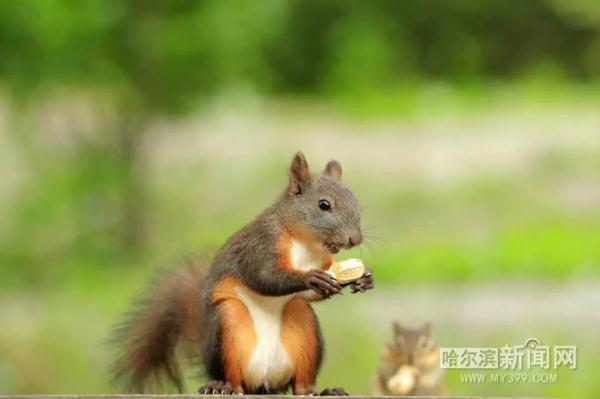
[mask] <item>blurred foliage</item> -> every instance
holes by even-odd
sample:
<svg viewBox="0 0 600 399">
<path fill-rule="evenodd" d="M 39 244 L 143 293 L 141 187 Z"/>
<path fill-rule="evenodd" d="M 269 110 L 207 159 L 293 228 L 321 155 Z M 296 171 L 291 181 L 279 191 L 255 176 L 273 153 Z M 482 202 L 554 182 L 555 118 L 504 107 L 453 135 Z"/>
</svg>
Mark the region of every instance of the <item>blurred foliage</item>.
<svg viewBox="0 0 600 399">
<path fill-rule="evenodd" d="M 524 1 L 513 0 L 463 1 L 428 0 L 419 2 L 375 1 L 267 1 L 257 2 L 238 0 L 214 1 L 60 1 L 26 0 L 18 2 L 2 2 L 0 8 L 0 79 L 18 93 L 44 89 L 48 85 L 92 85 L 117 90 L 114 97 L 140 102 L 156 111 L 178 111 L 217 90 L 244 83 L 266 93 L 315 93 L 325 90 L 355 92 L 363 88 L 386 87 L 418 79 L 435 79 L 461 81 L 513 78 L 544 69 L 570 79 L 597 79 L 600 74 L 600 20 L 597 2 L 584 0 Z"/>
<path fill-rule="evenodd" d="M 579 120 L 600 107 L 600 3 L 594 0 L 426 0 L 420 1 L 360 0 L 217 0 L 211 1 L 23 0 L 0 2 L 0 201 L 3 212 L 0 227 L 0 308 L 12 321 L 0 334 L 0 393 L 106 391 L 108 354 L 99 343 L 153 268 L 183 250 L 206 257 L 272 200 L 283 183 L 288 156 L 313 138 L 336 145 L 331 155 L 348 157 L 370 148 L 380 119 L 401 121 L 393 137 L 407 135 L 423 121 L 440 121 L 444 135 L 467 135 L 447 120 L 485 116 L 493 135 L 506 128 L 503 120 L 524 114 L 542 120 L 564 110 L 575 141 Z M 394 184 L 376 182 L 370 166 L 390 154 L 383 148 L 368 162 L 343 164 L 351 185 L 365 205 L 365 218 L 375 233 L 367 239 L 368 248 L 352 252 L 376 266 L 378 283 L 404 287 L 433 283 L 440 285 L 513 279 L 537 280 L 597 277 L 600 268 L 598 203 L 581 207 L 565 203 L 563 184 L 583 181 L 584 190 L 600 177 L 599 148 L 592 146 L 585 153 L 555 145 L 532 162 L 532 168 L 504 173 L 469 175 L 457 182 L 425 183 L 407 173 L 387 176 Z M 330 319 L 329 324 L 352 332 L 333 345 L 333 367 L 325 368 L 324 381 L 333 384 L 344 377 L 356 391 L 367 392 L 366 374 L 375 367 L 375 332 Z M 177 163 L 168 151 L 182 151 L 176 140 L 178 122 L 189 120 L 194 129 L 209 137 L 216 125 L 231 123 L 241 132 L 237 138 L 224 137 L 218 146 L 203 147 L 197 158 Z M 586 396 L 599 385 L 586 381 L 538 388 L 528 394 Z M 275 138 L 264 133 L 268 126 L 251 126 L 254 114 L 290 116 L 288 124 Z M 322 103 L 342 112 L 345 123 L 339 133 L 322 114 Z M 469 387 L 464 393 L 515 394 L 521 391 L 487 387 Z M 581 378 L 597 373 L 598 363 L 589 359 Z M 358 358 L 364 361 L 347 373 L 341 369 Z M 287 133 L 305 125 L 315 129 L 302 134 Z M 359 136 L 359 145 L 346 146 L 353 134 Z M 278 145 L 256 150 L 266 139 Z M 444 337 L 462 336 L 450 328 Z M 242 157 L 253 151 L 257 158 Z M 155 155 L 165 153 L 170 162 Z"/>
</svg>

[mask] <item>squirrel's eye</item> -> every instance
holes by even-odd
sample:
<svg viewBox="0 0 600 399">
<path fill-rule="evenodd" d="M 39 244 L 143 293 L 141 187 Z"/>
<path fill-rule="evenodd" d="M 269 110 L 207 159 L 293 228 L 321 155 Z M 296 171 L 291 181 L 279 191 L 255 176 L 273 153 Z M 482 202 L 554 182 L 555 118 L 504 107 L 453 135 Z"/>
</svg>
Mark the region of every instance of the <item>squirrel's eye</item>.
<svg viewBox="0 0 600 399">
<path fill-rule="evenodd" d="M 321 199 L 320 201 L 319 199 L 319 208 L 324 211 L 328 211 L 331 210 L 331 205 L 329 201 L 325 199 Z"/>
</svg>

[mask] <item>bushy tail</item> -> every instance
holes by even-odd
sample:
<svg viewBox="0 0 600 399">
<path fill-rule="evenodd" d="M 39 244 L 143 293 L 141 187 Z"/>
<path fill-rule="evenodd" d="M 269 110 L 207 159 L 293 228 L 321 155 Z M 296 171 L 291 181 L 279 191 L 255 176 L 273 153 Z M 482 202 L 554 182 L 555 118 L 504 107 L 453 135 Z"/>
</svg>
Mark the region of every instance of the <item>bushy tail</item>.
<svg viewBox="0 0 600 399">
<path fill-rule="evenodd" d="M 183 382 L 180 370 L 174 353 L 180 338 L 188 342 L 192 351 L 191 356 L 198 356 L 202 337 L 203 324 L 202 317 L 202 287 L 205 275 L 204 269 L 190 261 L 186 268 L 162 273 L 152 286 L 150 292 L 141 300 L 137 302 L 133 311 L 128 314 L 123 322 L 116 327 L 113 343 L 117 345 L 119 354 L 114 366 L 114 377 L 117 382 L 124 383 L 129 392 L 143 393 L 151 382 L 155 388 L 159 388 L 165 376 L 174 383 L 179 391 L 183 392 Z"/>
</svg>

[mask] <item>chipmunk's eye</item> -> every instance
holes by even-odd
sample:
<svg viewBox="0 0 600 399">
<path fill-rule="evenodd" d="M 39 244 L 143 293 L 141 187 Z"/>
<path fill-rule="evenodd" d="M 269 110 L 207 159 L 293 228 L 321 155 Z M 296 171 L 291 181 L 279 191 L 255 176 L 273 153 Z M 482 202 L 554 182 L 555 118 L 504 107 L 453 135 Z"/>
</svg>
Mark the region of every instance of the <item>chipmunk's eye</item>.
<svg viewBox="0 0 600 399">
<path fill-rule="evenodd" d="M 331 210 L 331 205 L 329 201 L 325 199 L 321 199 L 320 201 L 319 199 L 319 208 L 324 211 L 328 211 Z"/>
</svg>

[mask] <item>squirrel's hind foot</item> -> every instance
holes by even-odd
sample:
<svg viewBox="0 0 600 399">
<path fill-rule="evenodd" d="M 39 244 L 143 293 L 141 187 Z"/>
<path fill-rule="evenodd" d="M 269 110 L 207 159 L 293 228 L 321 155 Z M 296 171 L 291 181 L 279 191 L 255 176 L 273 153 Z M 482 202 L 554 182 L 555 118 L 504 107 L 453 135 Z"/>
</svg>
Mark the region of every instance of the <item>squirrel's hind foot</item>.
<svg viewBox="0 0 600 399">
<path fill-rule="evenodd" d="M 208 382 L 208 383 L 201 387 L 197 390 L 198 394 L 205 395 L 228 395 L 235 394 L 239 393 L 233 387 L 230 382 L 219 381 L 215 381 Z"/>
<path fill-rule="evenodd" d="M 336 388 L 327 388 L 322 391 L 319 395 L 320 396 L 349 396 L 349 392 L 348 394 L 343 388 L 339 387 L 334 387 Z"/>
</svg>

